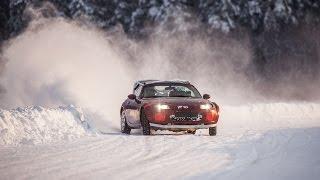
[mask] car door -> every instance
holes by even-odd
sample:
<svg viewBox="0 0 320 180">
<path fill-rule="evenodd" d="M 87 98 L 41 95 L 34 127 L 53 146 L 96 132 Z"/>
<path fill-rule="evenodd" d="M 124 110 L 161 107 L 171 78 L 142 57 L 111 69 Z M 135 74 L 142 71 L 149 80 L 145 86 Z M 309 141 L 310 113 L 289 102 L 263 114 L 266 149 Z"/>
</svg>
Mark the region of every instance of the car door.
<svg viewBox="0 0 320 180">
<path fill-rule="evenodd" d="M 134 100 L 128 99 L 128 102 L 126 110 L 126 117 L 130 126 L 135 127 L 139 127 L 140 125 L 140 105 L 141 107 L 139 96 L 141 92 L 142 88 L 142 86 L 140 85 L 134 89 L 134 94 L 136 95 L 137 99 Z"/>
</svg>

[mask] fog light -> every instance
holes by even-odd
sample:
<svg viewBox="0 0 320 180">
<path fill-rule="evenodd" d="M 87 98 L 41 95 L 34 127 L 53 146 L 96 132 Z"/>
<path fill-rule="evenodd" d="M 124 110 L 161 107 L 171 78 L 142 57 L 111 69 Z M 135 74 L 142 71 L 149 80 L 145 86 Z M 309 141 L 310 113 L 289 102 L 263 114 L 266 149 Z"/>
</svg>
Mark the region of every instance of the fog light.
<svg viewBox="0 0 320 180">
<path fill-rule="evenodd" d="M 159 122 L 163 122 L 165 119 L 165 113 L 160 112 L 156 112 L 158 113 L 155 113 L 154 117 L 155 121 Z"/>
<path fill-rule="evenodd" d="M 208 111 L 206 114 L 206 121 L 209 122 L 216 121 L 217 119 L 217 112 L 214 110 L 210 110 L 212 111 Z"/>
</svg>

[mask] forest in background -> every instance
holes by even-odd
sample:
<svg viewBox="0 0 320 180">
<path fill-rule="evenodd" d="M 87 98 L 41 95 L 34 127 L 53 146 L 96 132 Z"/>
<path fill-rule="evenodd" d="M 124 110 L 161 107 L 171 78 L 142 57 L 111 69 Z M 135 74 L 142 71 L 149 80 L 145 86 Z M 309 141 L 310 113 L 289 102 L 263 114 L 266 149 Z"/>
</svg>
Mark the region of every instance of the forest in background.
<svg viewBox="0 0 320 180">
<path fill-rule="evenodd" d="M 104 31 L 109 32 L 120 28 L 128 37 L 136 41 L 142 41 L 151 37 L 156 33 L 166 37 L 183 35 L 195 38 L 203 38 L 213 42 L 218 35 L 221 43 L 224 38 L 242 42 L 245 46 L 249 46 L 252 52 L 251 62 L 246 68 L 241 70 L 248 75 L 248 79 L 258 84 L 266 86 L 265 91 L 272 91 L 274 84 L 289 85 L 293 87 L 309 86 L 311 82 L 316 85 L 319 81 L 319 73 L 320 33 L 319 29 L 320 15 L 320 1 L 316 0 L 181 0 L 177 1 L 171 0 L 135 0 L 131 1 L 117 0 L 108 1 L 98 0 L 68 0 L 64 1 L 56 0 L 2 0 L 0 4 L 0 41 L 4 42 L 20 34 L 28 25 L 33 18 L 29 9 L 36 9 L 44 18 L 51 18 L 62 17 L 66 19 L 73 20 L 94 26 Z M 303 92 L 297 93 L 297 99 L 304 99 Z M 0 58 L 1 65 L 5 60 Z M 4 68 L 0 65 L 0 71 Z"/>
</svg>

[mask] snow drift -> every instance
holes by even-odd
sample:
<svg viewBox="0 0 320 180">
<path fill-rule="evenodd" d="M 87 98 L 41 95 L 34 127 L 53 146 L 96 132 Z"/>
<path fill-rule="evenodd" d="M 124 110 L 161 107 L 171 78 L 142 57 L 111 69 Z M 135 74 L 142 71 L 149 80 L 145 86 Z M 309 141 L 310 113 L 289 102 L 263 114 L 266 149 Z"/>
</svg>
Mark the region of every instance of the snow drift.
<svg viewBox="0 0 320 180">
<path fill-rule="evenodd" d="M 56 108 L 45 108 L 38 106 L 34 106 L 36 107 L 19 108 L 12 110 L 6 110 L 0 109 L 0 144 L 5 145 L 35 144 L 55 142 L 61 140 L 67 140 L 77 138 L 88 135 L 93 132 L 81 109 L 73 106 L 62 107 Z"/>
</svg>

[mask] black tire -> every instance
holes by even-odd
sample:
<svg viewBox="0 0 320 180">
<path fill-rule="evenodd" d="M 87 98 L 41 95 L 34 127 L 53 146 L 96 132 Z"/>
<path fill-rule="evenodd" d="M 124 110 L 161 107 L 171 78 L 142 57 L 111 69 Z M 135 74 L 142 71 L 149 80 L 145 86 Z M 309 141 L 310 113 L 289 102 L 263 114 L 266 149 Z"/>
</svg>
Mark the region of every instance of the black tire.
<svg viewBox="0 0 320 180">
<path fill-rule="evenodd" d="M 217 132 L 217 127 L 210 127 L 209 130 L 209 135 L 212 136 L 216 136 Z"/>
<path fill-rule="evenodd" d="M 196 132 L 196 130 L 188 130 L 187 133 L 191 134 L 195 134 Z"/>
<path fill-rule="evenodd" d="M 143 135 L 149 135 L 151 134 L 150 125 L 148 120 L 143 110 L 141 110 L 140 120 L 141 122 L 142 129 Z"/>
<path fill-rule="evenodd" d="M 131 130 L 130 126 L 128 125 L 126 121 L 125 114 L 123 111 L 121 114 L 121 132 L 126 134 L 130 134 Z"/>
</svg>

